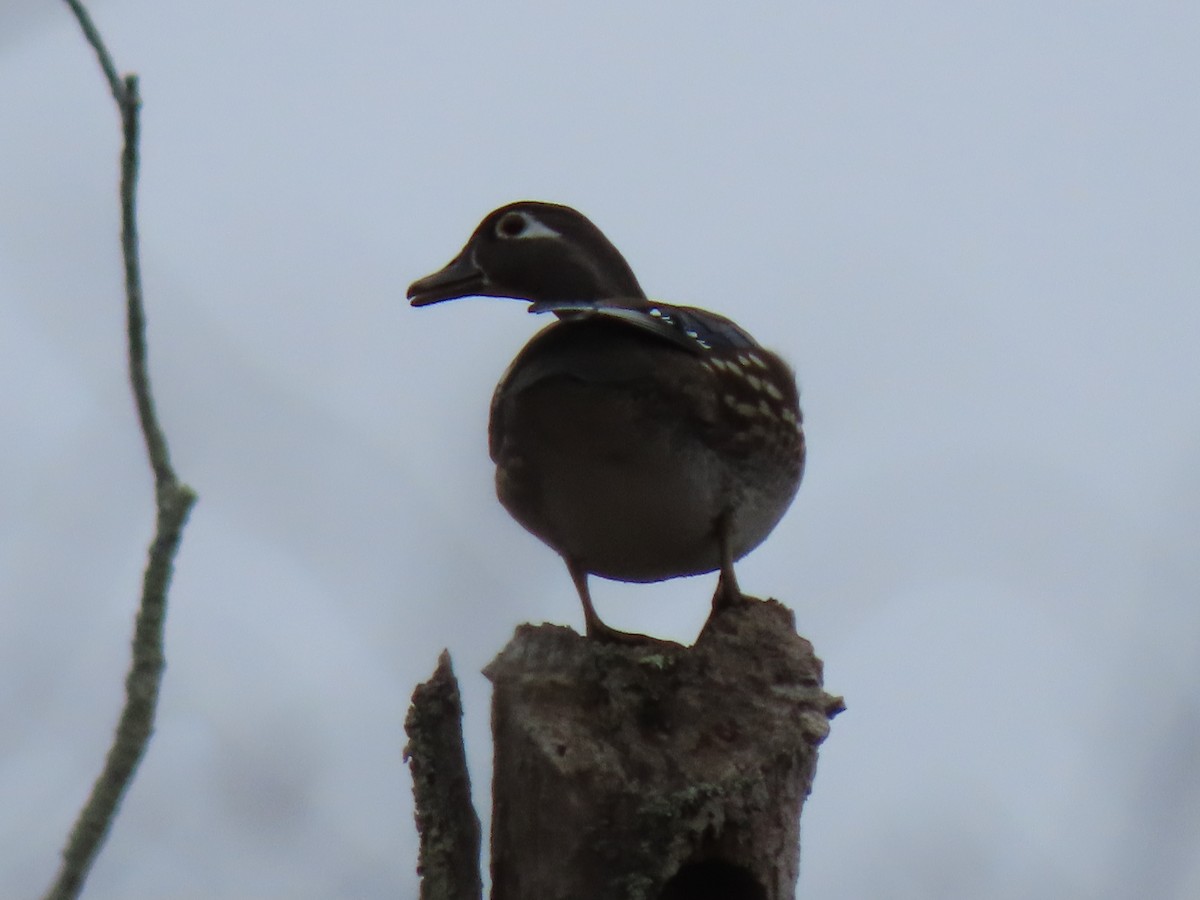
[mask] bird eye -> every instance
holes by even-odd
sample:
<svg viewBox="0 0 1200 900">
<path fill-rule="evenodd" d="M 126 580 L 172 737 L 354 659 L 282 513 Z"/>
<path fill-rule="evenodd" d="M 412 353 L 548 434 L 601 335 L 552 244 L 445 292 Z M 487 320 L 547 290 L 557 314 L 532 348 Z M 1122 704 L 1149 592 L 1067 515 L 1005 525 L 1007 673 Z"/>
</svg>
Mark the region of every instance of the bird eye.
<svg viewBox="0 0 1200 900">
<path fill-rule="evenodd" d="M 528 222 L 525 216 L 516 212 L 510 212 L 500 219 L 497 225 L 497 235 L 502 238 L 512 238 L 519 237 L 527 229 Z"/>
</svg>

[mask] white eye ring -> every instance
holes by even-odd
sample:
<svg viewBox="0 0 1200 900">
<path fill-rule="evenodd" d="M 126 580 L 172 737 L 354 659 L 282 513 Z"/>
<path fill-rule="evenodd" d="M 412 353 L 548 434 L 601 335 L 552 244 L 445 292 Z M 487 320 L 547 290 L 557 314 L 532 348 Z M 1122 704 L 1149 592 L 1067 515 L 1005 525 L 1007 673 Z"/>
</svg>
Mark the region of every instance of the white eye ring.
<svg viewBox="0 0 1200 900">
<path fill-rule="evenodd" d="M 496 224 L 495 231 L 496 237 L 502 240 L 507 240 L 537 238 L 560 238 L 561 234 L 547 226 L 537 219 L 525 213 L 517 211 L 511 211 L 500 218 Z"/>
</svg>

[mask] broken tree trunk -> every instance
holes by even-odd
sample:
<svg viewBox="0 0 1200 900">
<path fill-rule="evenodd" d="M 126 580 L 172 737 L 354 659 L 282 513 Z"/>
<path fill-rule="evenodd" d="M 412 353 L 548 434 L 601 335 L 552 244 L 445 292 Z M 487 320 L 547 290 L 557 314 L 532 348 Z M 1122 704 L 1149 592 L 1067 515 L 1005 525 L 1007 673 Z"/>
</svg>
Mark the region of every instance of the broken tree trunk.
<svg viewBox="0 0 1200 900">
<path fill-rule="evenodd" d="M 404 726 L 410 740 L 403 753 L 412 773 L 417 828 L 420 836 L 419 873 L 421 877 L 421 900 L 481 900 L 482 890 L 479 866 L 480 842 L 480 823 L 471 802 L 470 785 L 461 726 L 462 710 L 459 688 L 453 673 L 448 652 L 442 651 L 433 677 L 415 690 Z"/>
<path fill-rule="evenodd" d="M 523 626 L 485 672 L 494 684 L 493 733 L 495 744 L 492 843 L 492 900 L 793 900 L 798 869 L 800 811 L 814 778 L 817 750 L 842 702 L 822 690 L 821 667 L 808 642 L 796 634 L 791 612 L 774 601 L 752 601 L 714 617 L 691 649 L 665 642 L 631 645 L 600 644 L 559 626 Z"/>
</svg>

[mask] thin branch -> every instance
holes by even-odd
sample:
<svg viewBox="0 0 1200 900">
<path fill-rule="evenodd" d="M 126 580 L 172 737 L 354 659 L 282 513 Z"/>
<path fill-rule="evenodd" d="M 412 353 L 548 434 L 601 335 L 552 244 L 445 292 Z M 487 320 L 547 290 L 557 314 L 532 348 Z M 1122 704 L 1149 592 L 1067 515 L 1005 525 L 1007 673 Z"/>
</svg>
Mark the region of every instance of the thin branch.
<svg viewBox="0 0 1200 900">
<path fill-rule="evenodd" d="M 145 753 L 153 728 L 164 664 L 163 637 L 167 594 L 183 528 L 196 497 L 193 491 L 178 480 L 170 464 L 166 440 L 156 415 L 149 381 L 136 217 L 136 197 L 140 100 L 136 75 L 119 76 L 113 60 L 87 11 L 78 0 L 65 0 L 77 19 L 87 41 L 94 49 L 121 115 L 124 142 L 121 158 L 122 249 L 125 274 L 129 378 L 150 463 L 154 473 L 156 504 L 156 532 L 149 548 L 132 648 L 132 663 L 126 679 L 126 700 L 103 769 L 75 823 L 63 853 L 62 865 L 55 882 L 45 895 L 46 900 L 65 900 L 77 897 L 114 820 L 118 807 Z"/>
<path fill-rule="evenodd" d="M 77 0 L 65 0 L 74 14 L 88 43 L 92 46 L 97 54 L 99 61 L 114 97 L 119 105 L 123 104 L 123 95 L 122 80 L 119 76 L 111 56 L 86 8 Z"/>
</svg>

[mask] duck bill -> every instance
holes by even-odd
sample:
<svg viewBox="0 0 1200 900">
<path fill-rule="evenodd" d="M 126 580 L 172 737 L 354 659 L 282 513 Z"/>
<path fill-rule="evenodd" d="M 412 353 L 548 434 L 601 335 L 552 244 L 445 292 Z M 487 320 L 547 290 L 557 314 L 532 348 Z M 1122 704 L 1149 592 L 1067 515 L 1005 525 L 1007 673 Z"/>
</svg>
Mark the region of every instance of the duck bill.
<svg viewBox="0 0 1200 900">
<path fill-rule="evenodd" d="M 476 265 L 465 250 L 442 269 L 415 282 L 408 288 L 407 296 L 413 307 L 419 307 L 468 296 L 487 296 L 490 292 L 490 285 L 486 276 Z"/>
</svg>

